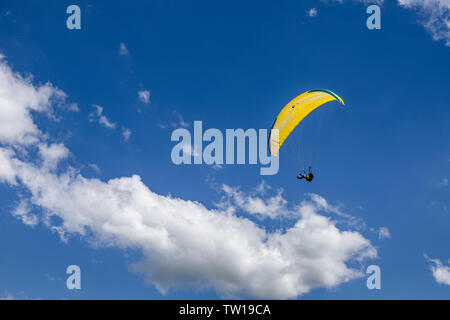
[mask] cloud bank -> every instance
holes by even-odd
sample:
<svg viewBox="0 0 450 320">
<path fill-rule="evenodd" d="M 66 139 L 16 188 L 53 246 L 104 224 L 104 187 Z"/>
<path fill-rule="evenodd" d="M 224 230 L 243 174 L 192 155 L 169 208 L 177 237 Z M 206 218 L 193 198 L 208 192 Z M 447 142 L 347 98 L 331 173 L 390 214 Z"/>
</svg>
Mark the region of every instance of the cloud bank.
<svg viewBox="0 0 450 320">
<path fill-rule="evenodd" d="M 325 199 L 305 200 L 295 208 L 296 221 L 288 230 L 269 233 L 262 227 L 248 219 L 235 215 L 233 211 L 221 208 L 209 209 L 201 203 L 157 194 L 144 184 L 138 175 L 117 178 L 106 181 L 82 176 L 80 172 L 64 162 L 70 151 L 60 142 L 53 142 L 39 130 L 32 117 L 32 112 L 50 113 L 53 99 L 64 100 L 67 95 L 50 84 L 35 86 L 32 81 L 13 72 L 5 61 L 0 61 L 0 182 L 13 186 L 21 186 L 15 190 L 25 190 L 21 202 L 13 214 L 29 225 L 44 224 L 66 241 L 72 236 L 80 236 L 98 246 L 141 250 L 142 260 L 131 265 L 134 271 L 140 273 L 163 294 L 173 286 L 194 285 L 204 288 L 212 288 L 225 297 L 248 297 L 286 299 L 294 298 L 320 287 L 330 288 L 362 276 L 360 261 L 377 256 L 377 251 L 366 238 L 356 231 L 340 230 L 334 221 L 325 215 L 328 204 Z M 268 209 L 259 203 L 245 207 L 248 211 L 255 207 L 273 214 L 275 209 Z M 2 130 L 3 125 L 9 126 L 12 131 Z"/>
</svg>

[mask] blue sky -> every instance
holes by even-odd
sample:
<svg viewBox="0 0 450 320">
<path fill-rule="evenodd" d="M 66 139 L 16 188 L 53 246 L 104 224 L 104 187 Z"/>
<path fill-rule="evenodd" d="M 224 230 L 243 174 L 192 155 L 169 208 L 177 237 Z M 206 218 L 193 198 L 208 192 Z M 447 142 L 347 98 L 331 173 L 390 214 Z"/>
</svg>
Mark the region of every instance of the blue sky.
<svg viewBox="0 0 450 320">
<path fill-rule="evenodd" d="M 248 262 L 256 271 L 234 277 L 245 279 L 236 290 L 228 288 L 226 273 L 216 272 L 213 262 L 227 256 L 240 267 L 243 257 L 225 236 L 223 257 L 219 247 L 214 251 L 202 251 L 202 245 L 182 249 L 200 257 L 199 261 L 158 248 L 144 235 L 135 238 L 106 228 L 116 219 L 127 219 L 127 214 L 107 210 L 120 207 L 134 218 L 137 213 L 175 239 L 183 239 L 165 219 L 165 204 L 189 221 L 180 234 L 198 236 L 198 243 L 210 241 L 201 227 L 215 224 L 203 215 L 216 215 L 217 204 L 226 199 L 234 217 L 244 217 L 242 225 L 232 230 L 239 240 L 244 230 L 290 228 L 297 218 L 258 219 L 237 203 L 236 198 L 247 201 L 253 196 L 268 202 L 282 188 L 282 197 L 290 214 L 300 202 L 314 209 L 314 217 L 352 216 L 357 225 L 338 222 L 337 244 L 330 240 L 317 264 L 302 253 L 280 255 L 290 266 L 289 276 L 297 277 L 295 260 L 309 267 L 302 271 L 303 282 L 290 291 L 288 283 L 278 282 L 279 298 L 322 299 L 445 299 L 450 297 L 449 263 L 450 223 L 448 178 L 450 174 L 449 109 L 449 30 L 423 27 L 429 21 L 448 21 L 450 8 L 443 2 L 385 1 L 381 7 L 382 30 L 367 30 L 365 5 L 355 1 L 246 1 L 147 1 L 77 1 L 82 13 L 82 30 L 66 29 L 66 8 L 73 2 L 47 1 L 20 3 L 4 0 L 0 5 L 0 52 L 6 57 L 0 61 L 24 76 L 31 74 L 36 88 L 50 82 L 68 95 L 64 102 L 30 114 L 41 132 L 32 143 L 8 141 L 0 134 L 0 147 L 16 152 L 7 160 L 18 159 L 39 177 L 36 181 L 49 184 L 34 195 L 35 185 L 16 172 L 18 185 L 0 176 L 0 297 L 58 299 L 197 299 L 229 297 L 264 297 L 265 287 L 251 277 L 283 279 L 283 269 L 260 261 L 258 246 L 248 246 L 257 261 Z M 278 175 L 261 177 L 256 165 L 226 165 L 218 170 L 206 165 L 173 165 L 170 156 L 174 143 L 169 140 L 173 129 L 186 125 L 190 131 L 194 120 L 202 120 L 204 128 L 269 128 L 280 109 L 294 96 L 313 88 L 329 88 L 345 99 L 345 108 L 333 102 L 310 115 L 283 146 Z M 67 194 L 58 194 L 49 181 L 71 170 L 88 180 L 87 193 L 66 203 L 74 189 L 67 187 Z M 333 274 L 343 260 L 350 270 L 364 270 L 371 263 L 381 266 L 382 290 L 367 290 L 365 276 L 351 276 L 347 283 L 342 275 Z M 39 167 L 38 144 L 63 144 L 69 151 L 57 168 Z M 340 256 L 335 260 L 327 258 L 344 249 L 345 229 L 353 232 L 361 254 L 369 256 L 357 262 Z M 82 271 L 82 290 L 72 292 L 65 287 L 67 265 L 78 264 Z M 317 178 L 310 184 L 299 182 L 294 176 L 303 168 L 304 160 L 311 161 Z M 84 217 L 82 202 L 104 198 L 105 206 Z M 21 202 L 30 205 L 25 216 L 37 218 L 38 222 L 26 225 L 14 212 Z M 263 182 L 272 189 L 259 194 L 254 189 Z M 392 236 L 381 239 L 377 231 L 384 226 Z M 153 284 L 160 282 L 174 284 L 167 292 Z M 323 207 L 307 194 L 319 195 L 328 205 Z M 123 207 L 119 204 L 129 187 L 132 194 Z M 68 241 L 62 241 L 54 226 L 61 226 Z M 324 275 L 329 271 L 337 278 L 333 286 Z M 138 174 L 143 183 L 122 179 Z M 149 100 L 139 99 L 138 92 L 150 92 Z M 296 248 L 287 238 L 282 239 L 284 247 Z M 151 191 L 151 196 L 141 195 L 143 185 Z M 223 192 L 222 185 L 232 186 L 231 193 Z M 125 128 L 132 132 L 128 140 L 123 137 Z M 317 16 L 308 16 L 309 9 L 316 8 Z M 170 203 L 170 197 L 189 201 Z M 138 271 L 132 266 L 146 260 Z M 86 234 L 80 234 L 79 225 L 86 227 Z M 190 209 L 199 220 L 190 220 Z M 116 178 L 120 187 L 107 182 Z M 125 193 L 115 198 L 117 188 Z M 367 252 L 376 248 L 376 257 Z M 103 107 L 100 114 L 93 104 Z M 143 209 L 134 207 L 142 200 Z M 68 184 L 77 185 L 73 176 Z M 186 261 L 185 272 L 179 263 Z M 309 251 L 302 242 L 301 250 Z"/>
</svg>

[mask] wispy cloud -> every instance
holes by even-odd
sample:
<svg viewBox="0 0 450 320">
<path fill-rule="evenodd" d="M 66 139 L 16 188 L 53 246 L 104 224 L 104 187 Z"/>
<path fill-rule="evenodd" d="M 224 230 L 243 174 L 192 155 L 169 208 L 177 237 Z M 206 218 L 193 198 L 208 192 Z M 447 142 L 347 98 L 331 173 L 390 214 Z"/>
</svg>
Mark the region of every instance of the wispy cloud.
<svg viewBox="0 0 450 320">
<path fill-rule="evenodd" d="M 190 126 L 190 124 L 183 119 L 182 115 L 178 112 L 174 110 L 172 113 L 173 118 L 174 118 L 171 123 L 172 127 L 176 128 L 181 126 L 186 128 Z"/>
<path fill-rule="evenodd" d="M 119 54 L 122 56 L 129 56 L 130 54 L 128 49 L 124 42 L 120 43 L 119 48 Z"/>
<path fill-rule="evenodd" d="M 123 127 L 122 128 L 122 136 L 124 140 L 124 141 L 128 142 L 130 139 L 132 133 L 130 129 Z"/>
<path fill-rule="evenodd" d="M 89 163 L 88 166 L 97 174 L 99 174 L 101 171 L 100 167 L 98 165 L 91 163 Z"/>
<path fill-rule="evenodd" d="M 32 213 L 31 210 L 32 210 L 29 201 L 25 200 L 22 200 L 16 207 L 12 212 L 13 213 L 11 214 L 23 222 L 22 223 L 28 226 L 33 227 L 37 225 L 39 221 L 39 220 L 38 216 Z"/>
<path fill-rule="evenodd" d="M 380 227 L 380 228 L 376 230 L 376 232 L 378 235 L 379 239 L 390 239 L 392 237 L 390 232 L 388 228 L 386 227 Z"/>
<path fill-rule="evenodd" d="M 218 205 L 224 209 L 231 210 L 240 209 L 247 213 L 263 218 L 267 218 L 274 219 L 280 217 L 287 216 L 291 213 L 287 207 L 287 201 L 282 197 L 283 190 L 280 189 L 268 195 L 268 187 L 263 181 L 254 191 L 249 194 L 244 193 L 237 188 L 226 185 L 222 185 L 222 191 L 225 196 Z M 298 216 L 298 212 L 295 212 L 295 216 Z"/>
<path fill-rule="evenodd" d="M 316 17 L 318 13 L 318 10 L 316 8 L 312 8 L 308 10 L 307 11 L 307 15 L 312 18 Z"/>
<path fill-rule="evenodd" d="M 450 46 L 450 0 L 397 0 L 398 5 L 404 8 L 416 11 L 419 16 L 419 21 L 429 33 L 435 41 L 443 41 L 446 46 Z M 360 0 L 358 1 L 366 5 L 373 4 L 382 5 L 385 0 Z M 344 0 L 334 0 L 335 2 L 344 3 Z"/>
<path fill-rule="evenodd" d="M 149 104 L 150 102 L 150 98 L 151 92 L 148 90 L 142 90 L 138 91 L 138 100 L 144 103 L 145 104 Z"/>
<path fill-rule="evenodd" d="M 431 35 L 434 40 L 439 41 L 443 41 L 448 46 L 450 46 L 450 0 L 398 0 L 399 5 L 405 8 L 416 10 L 420 16 L 420 22 Z"/>
<path fill-rule="evenodd" d="M 100 106 L 96 104 L 91 105 L 95 110 L 91 113 L 89 115 L 89 120 L 92 122 L 96 121 L 104 127 L 110 129 L 114 129 L 116 128 L 116 124 L 109 121 L 107 117 L 103 114 L 103 107 Z"/>
</svg>

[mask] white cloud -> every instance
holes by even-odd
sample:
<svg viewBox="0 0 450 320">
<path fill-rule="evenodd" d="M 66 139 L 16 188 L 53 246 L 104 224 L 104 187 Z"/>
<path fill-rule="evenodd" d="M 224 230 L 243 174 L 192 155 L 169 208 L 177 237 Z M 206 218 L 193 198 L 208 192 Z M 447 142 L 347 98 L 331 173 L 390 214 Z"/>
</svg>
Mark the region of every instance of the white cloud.
<svg viewBox="0 0 450 320">
<path fill-rule="evenodd" d="M 316 8 L 312 8 L 308 10 L 307 13 L 308 16 L 313 18 L 317 16 L 318 10 Z"/>
<path fill-rule="evenodd" d="M 344 223 L 349 226 L 354 227 L 358 229 L 365 229 L 365 223 L 361 219 L 346 213 L 341 210 L 339 206 L 330 205 L 327 200 L 321 196 L 317 194 L 308 194 L 313 202 L 314 202 L 319 209 L 325 212 L 331 213 L 336 215 L 340 219 L 336 220 L 341 223 Z"/>
<path fill-rule="evenodd" d="M 213 288 L 227 296 L 242 295 L 263 298 L 293 298 L 319 287 L 333 287 L 361 276 L 360 270 L 349 267 L 347 262 L 376 257 L 376 249 L 358 232 L 339 230 L 330 219 L 319 214 L 319 210 L 315 203 L 304 201 L 298 209 L 298 220 L 293 227 L 282 233 L 268 233 L 253 222 L 219 210 L 211 210 L 199 203 L 156 194 L 143 184 L 139 176 L 117 178 L 104 182 L 97 179 L 88 179 L 78 175 L 64 174 L 60 176 L 40 170 L 32 165 L 11 158 L 18 178 L 32 195 L 30 201 L 44 209 L 44 220 L 51 221 L 51 216 L 57 216 L 63 221 L 61 225 L 51 225 L 60 228 L 64 237 L 71 234 L 83 235 L 98 245 L 140 249 L 144 255 L 143 261 L 133 264 L 133 270 L 144 274 L 147 281 L 154 284 L 162 293 L 174 286 L 190 284 Z"/>
<path fill-rule="evenodd" d="M 426 260 L 428 261 L 430 265 L 429 266 L 431 271 L 434 278 L 437 283 L 446 285 L 450 285 L 450 266 L 448 266 L 444 264 L 438 259 L 432 259 L 425 255 Z"/>
<path fill-rule="evenodd" d="M 124 42 L 120 43 L 119 50 L 119 54 L 122 56 L 129 56 L 130 54 L 128 49 Z"/>
<path fill-rule="evenodd" d="M 10 184 L 11 185 L 16 185 L 17 183 L 15 174 L 10 160 L 13 155 L 15 154 L 13 150 L 6 148 L 4 148 L 0 147 L 0 182 L 6 182 Z"/>
<path fill-rule="evenodd" d="M 231 187 L 227 185 L 222 185 L 221 190 L 225 195 L 218 204 L 220 208 L 233 211 L 240 210 L 246 213 L 256 216 L 261 219 L 296 218 L 301 217 L 297 205 L 289 207 L 287 200 L 283 198 L 283 190 L 279 189 L 275 191 L 263 181 L 251 192 L 247 193 L 240 190 L 236 187 Z M 335 215 L 335 222 L 339 223 L 343 223 L 349 226 L 359 229 L 364 229 L 365 225 L 360 219 L 344 212 L 338 207 L 329 204 L 325 198 L 317 194 L 305 194 L 318 210 L 327 213 Z"/>
<path fill-rule="evenodd" d="M 122 128 L 122 136 L 124 140 L 124 141 L 128 142 L 130 139 L 132 133 L 130 129 L 123 127 Z"/>
<path fill-rule="evenodd" d="M 447 46 L 450 46 L 450 0 L 398 0 L 399 5 L 405 8 L 416 10 L 420 16 L 420 22 L 431 35 L 434 40 L 439 41 L 444 41 Z"/>
<path fill-rule="evenodd" d="M 55 169 L 60 161 L 68 157 L 70 152 L 62 143 L 48 145 L 44 143 L 40 143 L 38 146 L 39 151 L 39 155 L 40 155 L 43 162 L 44 167 L 51 170 Z"/>
<path fill-rule="evenodd" d="M 31 213 L 31 207 L 28 201 L 21 201 L 18 206 L 14 209 L 12 213 L 15 217 L 19 219 L 26 225 L 33 227 L 38 224 L 39 220 L 37 216 L 36 215 Z"/>
<path fill-rule="evenodd" d="M 364 259 L 377 257 L 376 249 L 358 231 L 340 230 L 334 221 L 321 212 L 335 209 L 326 200 L 316 195 L 314 200 L 306 200 L 294 209 L 296 218 L 292 227 L 285 230 L 271 233 L 248 219 L 237 216 L 228 210 L 209 209 L 201 203 L 157 194 L 145 185 L 137 175 L 104 181 L 83 177 L 78 170 L 71 169 L 61 172 L 53 171 L 14 150 L 17 139 L 0 146 L 0 181 L 19 184 L 27 189 L 20 215 L 29 217 L 29 206 L 38 207 L 38 220 L 60 235 L 64 241 L 74 235 L 79 235 L 95 245 L 138 250 L 142 252 L 143 260 L 132 265 L 132 270 L 143 274 L 148 282 L 154 284 L 163 294 L 171 287 L 189 284 L 205 288 L 213 288 L 226 297 L 295 298 L 315 288 L 330 288 L 364 275 L 357 265 Z M 254 202 L 259 211 L 269 210 L 270 201 L 261 194 L 270 190 L 266 185 L 255 189 L 263 203 Z M 26 108 L 21 96 L 10 95 L 11 103 L 22 109 Z M 35 139 L 42 143 L 44 138 L 36 128 Z M 32 92 L 37 91 L 29 84 L 24 84 Z M 35 124 L 28 112 L 28 123 Z M 4 89 L 0 94 L 0 100 L 4 98 Z M 24 121 L 19 117 L 16 121 Z"/>
<path fill-rule="evenodd" d="M 379 239 L 390 239 L 392 237 L 390 232 L 388 228 L 386 227 L 380 227 L 377 231 L 377 232 Z"/>
<path fill-rule="evenodd" d="M 103 107 L 99 106 L 100 105 L 93 104 L 92 107 L 96 109 L 91 113 L 89 114 L 89 118 L 91 122 L 96 121 L 100 124 L 106 128 L 111 129 L 115 129 L 116 125 L 116 124 L 109 121 L 107 117 L 103 114 Z"/>
<path fill-rule="evenodd" d="M 145 104 L 149 104 L 150 102 L 150 98 L 151 92 L 148 90 L 140 90 L 142 91 L 138 91 L 138 100 L 144 103 Z"/>
<path fill-rule="evenodd" d="M 222 199 L 220 205 L 222 208 L 226 208 L 234 210 L 236 208 L 250 214 L 256 215 L 261 218 L 267 218 L 274 219 L 283 216 L 287 216 L 291 213 L 287 208 L 287 201 L 282 196 L 282 189 L 279 190 L 268 196 L 266 196 L 266 186 L 263 181 L 255 190 L 256 191 L 248 195 L 236 188 L 231 187 L 227 185 L 222 185 L 222 190 L 225 194 L 226 197 Z M 298 218 L 298 212 L 294 212 L 296 213 Z"/>
<path fill-rule="evenodd" d="M 31 84 L 31 77 L 24 78 L 11 70 L 4 60 L 0 60 L 0 143 L 9 143 L 14 144 L 29 145 L 38 141 L 38 137 L 41 133 L 32 120 L 30 112 L 40 112 L 50 114 L 52 111 L 52 100 L 63 101 L 66 96 L 62 91 L 54 87 L 50 83 L 40 86 L 35 86 Z"/>
</svg>

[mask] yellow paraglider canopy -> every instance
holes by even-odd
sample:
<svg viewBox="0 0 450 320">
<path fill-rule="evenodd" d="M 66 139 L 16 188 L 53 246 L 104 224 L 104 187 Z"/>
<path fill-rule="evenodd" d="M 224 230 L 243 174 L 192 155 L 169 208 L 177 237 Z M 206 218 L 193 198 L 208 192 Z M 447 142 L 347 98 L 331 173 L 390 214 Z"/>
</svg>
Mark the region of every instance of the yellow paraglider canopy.
<svg viewBox="0 0 450 320">
<path fill-rule="evenodd" d="M 269 143 L 269 149 L 272 155 L 277 156 L 280 148 L 283 143 L 296 126 L 311 112 L 318 107 L 330 101 L 337 100 L 344 106 L 344 101 L 336 94 L 328 90 L 319 89 L 317 90 L 310 90 L 296 97 L 287 104 L 280 112 L 275 120 L 270 132 Z M 278 130 L 278 135 L 277 133 L 273 130 Z"/>
</svg>

